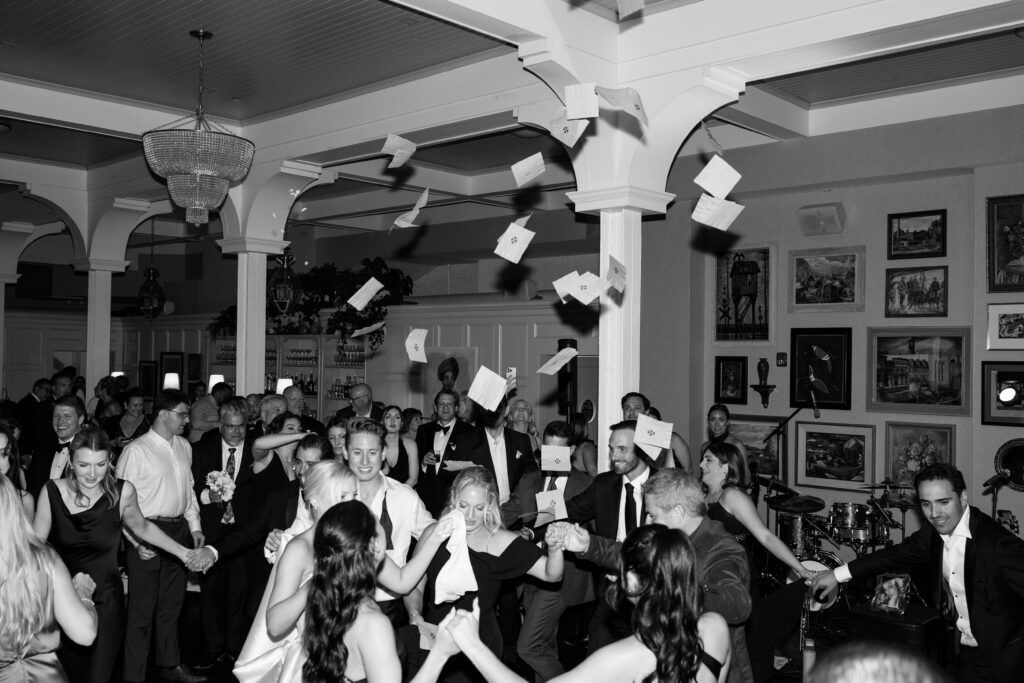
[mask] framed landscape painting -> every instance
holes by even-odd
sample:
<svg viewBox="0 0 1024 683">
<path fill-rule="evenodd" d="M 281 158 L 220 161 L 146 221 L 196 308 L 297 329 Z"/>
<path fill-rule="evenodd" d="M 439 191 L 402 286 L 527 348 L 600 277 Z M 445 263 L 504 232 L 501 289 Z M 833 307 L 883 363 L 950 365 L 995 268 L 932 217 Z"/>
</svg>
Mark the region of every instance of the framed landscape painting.
<svg viewBox="0 0 1024 683">
<path fill-rule="evenodd" d="M 837 248 L 790 251 L 790 273 L 788 302 L 789 312 L 833 312 L 862 311 L 864 307 L 864 292 L 865 246 Z"/>
<path fill-rule="evenodd" d="M 773 340 L 775 327 L 775 245 L 767 245 L 731 250 L 716 257 L 714 275 L 715 323 L 715 341 L 744 342 L 769 342 Z"/>
<path fill-rule="evenodd" d="M 989 292 L 1024 292 L 1024 195 L 987 198 L 987 276 Z"/>
<path fill-rule="evenodd" d="M 945 257 L 947 246 L 947 210 L 936 210 L 889 214 L 887 232 L 887 256 L 888 260 Z"/>
<path fill-rule="evenodd" d="M 886 287 L 885 318 L 936 317 L 948 317 L 948 267 L 944 266 L 886 269 Z"/>
<path fill-rule="evenodd" d="M 868 372 L 867 410 L 920 413 L 935 415 L 970 415 L 970 343 L 971 327 L 925 327 L 879 328 L 867 329 Z"/>
<path fill-rule="evenodd" d="M 796 486 L 807 486 L 859 492 L 861 486 L 874 480 L 874 426 L 833 424 L 814 422 L 798 422 L 796 426 L 797 446 Z"/>
<path fill-rule="evenodd" d="M 756 462 L 757 474 L 775 478 L 785 484 L 787 477 L 787 471 L 785 457 L 787 449 L 786 436 L 786 428 L 774 432 L 785 417 L 734 415 L 730 417 L 729 434 L 744 444 L 747 452 L 747 460 L 752 470 Z"/>
<path fill-rule="evenodd" d="M 987 349 L 1024 350 L 1024 303 L 1016 304 L 988 304 Z"/>
</svg>

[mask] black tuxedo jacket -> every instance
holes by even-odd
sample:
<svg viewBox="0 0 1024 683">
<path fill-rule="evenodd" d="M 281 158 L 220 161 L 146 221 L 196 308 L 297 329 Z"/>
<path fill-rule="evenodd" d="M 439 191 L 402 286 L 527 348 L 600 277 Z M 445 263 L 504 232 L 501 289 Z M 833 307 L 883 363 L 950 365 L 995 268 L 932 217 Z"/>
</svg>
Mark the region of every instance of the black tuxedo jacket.
<svg viewBox="0 0 1024 683">
<path fill-rule="evenodd" d="M 972 538 L 967 541 L 964 566 L 966 593 L 971 630 L 984 657 L 990 662 L 999 681 L 1019 681 L 1024 667 L 1024 540 L 1016 536 L 975 507 L 971 507 L 969 526 Z M 926 586 L 919 587 L 922 596 L 938 608 L 943 587 L 942 566 L 943 543 L 940 536 L 929 523 L 899 544 L 851 561 L 849 568 L 854 579 L 884 572 L 921 568 Z"/>
<path fill-rule="evenodd" d="M 614 540 L 617 536 L 619 508 L 623 488 L 621 475 L 608 471 L 598 475 L 588 489 L 572 498 L 567 498 L 566 502 L 567 512 L 571 521 L 581 523 L 593 521 L 595 534 Z M 645 502 L 641 507 L 638 526 L 645 524 L 647 512 Z"/>
<path fill-rule="evenodd" d="M 50 470 L 59 444 L 59 440 L 51 428 L 48 434 L 36 442 L 36 448 L 26 474 L 26 483 L 29 492 L 33 494 L 37 499 L 41 490 L 50 476 Z"/>
<path fill-rule="evenodd" d="M 201 498 L 201 493 L 206 487 L 206 478 L 208 473 L 225 469 L 222 459 L 222 440 L 219 430 L 211 430 L 193 445 L 192 470 L 196 497 L 200 507 L 200 519 L 203 533 L 209 543 L 215 542 L 223 533 L 221 521 L 226 505 L 218 502 L 204 503 Z M 237 446 L 235 455 L 236 465 L 235 490 L 231 502 L 236 525 L 243 525 L 255 516 L 256 511 L 263 501 L 255 499 L 253 489 L 254 480 L 252 450 L 246 447 L 248 439 Z"/>
<path fill-rule="evenodd" d="M 416 490 L 431 515 L 437 518 L 447 501 L 448 491 L 457 473 L 441 468 L 436 473 L 433 465 L 421 465 L 421 472 L 416 485 Z M 445 460 L 471 460 L 471 454 L 463 452 L 464 439 L 472 434 L 474 427 L 457 419 L 452 425 L 446 448 L 440 459 L 442 466 Z M 422 464 L 426 455 L 434 450 L 434 435 L 441 427 L 435 420 L 421 425 L 417 432 L 415 440 Z"/>
<path fill-rule="evenodd" d="M 347 406 L 336 411 L 336 416 L 346 420 L 355 417 L 355 413 L 352 406 Z M 383 420 L 384 408 L 375 404 L 371 407 L 370 418 L 381 423 Z"/>
<path fill-rule="evenodd" d="M 49 400 L 39 402 L 33 395 L 29 394 L 20 400 L 17 404 L 22 426 L 21 438 L 18 443 L 19 451 L 23 454 L 31 454 L 44 447 L 44 442 L 53 434 L 52 427 L 53 402 Z"/>
<path fill-rule="evenodd" d="M 532 446 L 528 435 L 504 427 L 505 462 L 510 491 L 514 491 L 525 472 L 537 470 L 534 458 Z M 489 437 L 484 427 L 480 426 L 458 436 L 457 452 L 469 453 L 472 461 L 490 471 L 492 475 L 496 475 L 488 441 Z M 467 459 L 464 454 L 457 459 Z"/>
<path fill-rule="evenodd" d="M 283 486 L 271 489 L 256 515 L 246 523 L 236 526 L 225 533 L 215 542 L 211 543 L 219 553 L 219 559 L 223 560 L 239 554 L 252 547 L 262 548 L 270 531 L 277 529 L 286 530 L 294 522 L 301 499 L 299 482 L 295 480 Z"/>
</svg>

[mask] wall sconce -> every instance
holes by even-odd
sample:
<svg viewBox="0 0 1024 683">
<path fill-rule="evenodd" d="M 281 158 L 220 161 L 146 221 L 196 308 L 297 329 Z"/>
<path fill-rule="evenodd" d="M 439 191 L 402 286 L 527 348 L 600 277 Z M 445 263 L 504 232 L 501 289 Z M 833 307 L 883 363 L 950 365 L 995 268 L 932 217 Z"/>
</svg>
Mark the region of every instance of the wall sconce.
<svg viewBox="0 0 1024 683">
<path fill-rule="evenodd" d="M 762 406 L 767 409 L 769 405 L 769 396 L 777 386 L 767 384 L 768 373 L 770 368 L 767 358 L 761 358 L 756 367 L 759 383 L 750 385 L 752 389 L 758 392 L 762 400 Z"/>
<path fill-rule="evenodd" d="M 285 389 L 295 384 L 291 378 L 281 378 L 277 380 L 275 394 L 282 395 Z"/>
<path fill-rule="evenodd" d="M 178 373 L 171 372 L 164 375 L 162 388 L 165 390 L 170 389 L 180 389 L 180 377 Z"/>
<path fill-rule="evenodd" d="M 210 374 L 207 386 L 208 390 L 212 390 L 215 385 L 226 381 L 224 374 Z"/>
<path fill-rule="evenodd" d="M 123 376 L 126 374 L 122 371 L 112 371 L 110 374 L 111 377 L 118 377 Z"/>
</svg>

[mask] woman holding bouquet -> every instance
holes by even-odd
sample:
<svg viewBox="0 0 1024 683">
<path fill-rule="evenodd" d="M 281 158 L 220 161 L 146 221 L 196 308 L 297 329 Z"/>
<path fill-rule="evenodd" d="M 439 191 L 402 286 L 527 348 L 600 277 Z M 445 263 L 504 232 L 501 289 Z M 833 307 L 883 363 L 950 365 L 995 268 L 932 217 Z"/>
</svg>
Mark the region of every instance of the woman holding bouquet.
<svg viewBox="0 0 1024 683">
<path fill-rule="evenodd" d="M 104 683 L 109 680 L 123 639 L 124 623 L 124 599 L 122 582 L 117 563 L 117 551 L 123 524 L 137 537 L 185 562 L 191 551 L 170 538 L 161 530 L 144 518 L 138 506 L 135 489 L 129 481 L 115 479 L 109 438 L 103 430 L 87 424 L 70 443 L 71 471 L 65 479 L 48 481 L 40 493 L 34 523 L 35 533 L 54 547 L 72 574 L 83 573 L 90 575 L 96 584 L 94 596 L 99 622 L 98 635 L 91 647 L 82 647 L 65 638 L 58 655 L 72 682 Z"/>
</svg>

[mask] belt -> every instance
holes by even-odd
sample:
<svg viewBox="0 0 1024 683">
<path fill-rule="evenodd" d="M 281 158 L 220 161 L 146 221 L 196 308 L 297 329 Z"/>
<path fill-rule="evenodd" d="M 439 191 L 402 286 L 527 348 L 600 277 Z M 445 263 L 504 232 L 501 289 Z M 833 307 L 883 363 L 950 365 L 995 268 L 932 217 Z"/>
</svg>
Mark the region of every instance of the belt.
<svg viewBox="0 0 1024 683">
<path fill-rule="evenodd" d="M 154 516 L 146 518 L 150 521 L 161 523 L 172 523 L 182 521 L 184 520 L 184 516 L 165 517 L 159 516 Z"/>
</svg>

